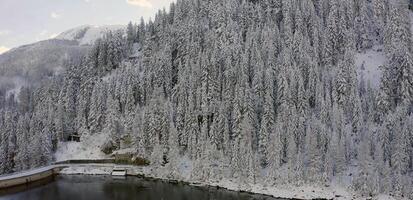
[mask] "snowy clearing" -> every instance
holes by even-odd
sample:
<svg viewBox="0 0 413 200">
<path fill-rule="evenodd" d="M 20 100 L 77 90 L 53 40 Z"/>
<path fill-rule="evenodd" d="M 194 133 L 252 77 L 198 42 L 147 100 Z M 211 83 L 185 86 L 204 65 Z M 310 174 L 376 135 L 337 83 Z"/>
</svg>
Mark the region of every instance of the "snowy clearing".
<svg viewBox="0 0 413 200">
<path fill-rule="evenodd" d="M 81 142 L 63 142 L 59 143 L 58 148 L 55 154 L 55 159 L 57 162 L 60 161 L 80 159 L 102 159 L 110 157 L 104 154 L 100 149 L 101 145 L 107 140 L 107 135 L 103 134 L 95 134 L 97 135 L 88 136 L 86 135 L 81 137 Z"/>
<path fill-rule="evenodd" d="M 366 85 L 369 81 L 373 88 L 379 88 L 382 74 L 381 70 L 379 67 L 385 64 L 387 60 L 384 54 L 383 49 L 381 46 L 376 46 L 371 49 L 367 50 L 363 53 L 357 53 L 355 57 L 355 61 L 358 72 L 359 78 L 360 81 L 361 79 L 361 75 L 363 75 L 366 82 Z"/>
</svg>

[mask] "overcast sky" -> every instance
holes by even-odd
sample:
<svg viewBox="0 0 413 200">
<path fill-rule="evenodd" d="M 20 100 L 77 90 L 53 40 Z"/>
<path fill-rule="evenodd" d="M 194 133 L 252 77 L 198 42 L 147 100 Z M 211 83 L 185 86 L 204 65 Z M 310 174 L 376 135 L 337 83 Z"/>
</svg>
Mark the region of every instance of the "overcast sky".
<svg viewBox="0 0 413 200">
<path fill-rule="evenodd" d="M 51 38 L 64 31 L 82 25 L 109 25 L 126 24 L 130 21 L 138 22 L 141 17 L 148 19 L 154 15 L 159 8 L 168 8 L 170 3 L 174 0 L 0 0 L 0 54 L 3 52 L 15 47 Z"/>
</svg>

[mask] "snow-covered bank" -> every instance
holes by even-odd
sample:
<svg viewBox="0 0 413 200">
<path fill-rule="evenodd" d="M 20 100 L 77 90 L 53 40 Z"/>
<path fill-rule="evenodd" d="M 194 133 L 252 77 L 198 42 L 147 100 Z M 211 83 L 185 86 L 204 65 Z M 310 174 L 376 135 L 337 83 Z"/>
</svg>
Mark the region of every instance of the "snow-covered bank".
<svg viewBox="0 0 413 200">
<path fill-rule="evenodd" d="M 298 187 L 286 185 L 282 186 L 267 186 L 260 184 L 249 185 L 249 189 L 241 188 L 238 182 L 235 180 L 224 179 L 220 181 L 216 182 L 198 182 L 182 179 L 180 180 L 170 179 L 163 177 L 158 176 L 154 176 L 149 172 L 153 171 L 149 168 L 145 168 L 134 172 L 136 174 L 141 174 L 148 178 L 160 179 L 162 180 L 176 182 L 182 182 L 198 187 L 217 187 L 233 191 L 245 192 L 265 195 L 277 198 L 290 199 L 301 199 L 305 200 L 310 199 L 323 199 L 352 200 L 359 200 L 366 199 L 365 197 L 361 197 L 345 188 L 337 185 L 323 188 L 309 185 L 301 186 Z M 396 200 L 396 198 L 386 195 L 379 195 L 371 199 L 375 200 Z"/>
<path fill-rule="evenodd" d="M 146 167 L 130 166 L 128 170 L 128 175 L 135 175 L 175 182 L 176 181 L 183 182 L 194 186 L 205 187 L 217 187 L 234 191 L 246 192 L 266 195 L 278 198 L 293 199 L 336 199 L 341 200 L 360 199 L 365 199 L 350 189 L 351 177 L 340 177 L 341 181 L 335 180 L 330 186 L 325 186 L 305 184 L 300 186 L 290 185 L 265 185 L 264 181 L 256 181 L 256 184 L 241 185 L 237 179 L 223 178 L 219 180 L 210 179 L 203 181 L 198 180 L 193 177 L 194 164 L 187 156 L 179 158 L 177 165 L 176 171 L 171 171 L 168 165 L 164 167 L 158 167 L 148 166 Z M 99 146 L 104 140 L 104 135 L 94 142 L 90 141 L 86 136 L 83 141 L 79 143 L 71 142 L 61 144 L 61 148 L 57 153 L 56 157 L 61 160 L 68 159 L 100 159 L 108 157 L 99 151 Z M 74 166 L 63 169 L 60 173 L 67 175 L 110 175 L 114 166 Z M 395 198 L 385 195 L 380 195 L 371 199 L 384 200 L 391 200 Z M 131 148 L 115 151 L 119 153 L 130 152 Z M 353 169 L 344 174 L 353 174 L 358 170 Z M 175 177 L 170 175 L 175 173 Z"/>
<path fill-rule="evenodd" d="M 154 170 L 149 167 L 134 167 L 128 170 L 128 175 L 142 175 L 147 178 L 159 179 L 173 182 L 178 181 L 197 187 L 217 187 L 229 190 L 259 194 L 270 196 L 277 198 L 294 199 L 354 199 L 353 195 L 342 188 L 338 187 L 324 188 L 320 188 L 308 186 L 296 187 L 290 187 L 286 186 L 280 187 L 270 187 L 259 184 L 251 185 L 250 189 L 240 188 L 239 184 L 235 181 L 224 179 L 218 182 L 197 182 L 184 179 L 179 180 L 169 179 L 165 177 L 155 176 L 151 173 Z M 82 166 L 77 166 L 75 167 L 69 167 L 61 170 L 60 174 L 69 175 L 77 175 L 81 174 L 86 175 L 110 175 L 112 168 L 110 167 L 104 167 Z"/>
<path fill-rule="evenodd" d="M 259 184 L 251 185 L 251 189 L 245 191 L 254 193 L 267 195 L 279 198 L 294 199 L 352 199 L 352 194 L 343 189 L 339 187 L 325 188 L 321 188 L 310 186 L 292 187 L 294 186 L 276 186 L 278 187 L 272 186 L 266 186 Z M 228 180 L 222 180 L 222 181 L 215 183 L 208 184 L 208 185 L 222 187 L 230 190 L 239 191 L 239 186 L 236 182 Z"/>
<path fill-rule="evenodd" d="M 361 200 L 366 198 L 360 196 L 349 188 L 338 183 L 335 183 L 329 186 L 323 187 L 311 185 L 296 186 L 290 185 L 282 185 L 270 186 L 258 183 L 245 186 L 240 185 L 238 180 L 226 179 L 227 178 L 217 181 L 193 181 L 191 177 L 191 172 L 186 170 L 191 170 L 192 167 L 188 167 L 188 160 L 183 159 L 179 172 L 184 177 L 178 178 L 168 178 L 168 174 L 172 173 L 165 171 L 163 175 L 158 172 L 163 170 L 160 168 L 155 169 L 149 166 L 147 167 L 135 167 L 129 170 L 127 174 L 138 175 L 143 175 L 144 177 L 174 182 L 181 182 L 200 187 L 217 187 L 233 191 L 245 192 L 265 195 L 277 198 L 290 199 L 323 199 L 352 200 Z M 407 200 L 407 198 L 396 198 L 383 194 L 370 198 L 374 200 L 394 200 L 398 199 L 403 200 Z"/>
<path fill-rule="evenodd" d="M 128 171 L 128 175 L 142 175 L 147 178 L 159 179 L 172 182 L 178 181 L 184 183 L 197 187 L 217 187 L 233 191 L 238 191 L 265 195 L 277 198 L 290 199 L 318 199 L 357 200 L 367 199 L 358 196 L 354 193 L 340 186 L 332 186 L 323 188 L 311 186 L 310 185 L 297 187 L 285 185 L 283 186 L 267 186 L 259 184 L 250 185 L 250 189 L 241 189 L 237 181 L 225 179 L 217 182 L 197 182 L 184 179 L 178 180 L 170 179 L 160 176 L 154 176 L 152 167 L 131 167 Z M 110 175 L 112 167 L 81 166 L 80 166 L 70 167 L 64 169 L 59 173 L 66 175 L 77 175 L 81 174 L 86 175 Z M 396 198 L 386 195 L 379 195 L 371 199 L 373 200 L 396 200 Z"/>
</svg>

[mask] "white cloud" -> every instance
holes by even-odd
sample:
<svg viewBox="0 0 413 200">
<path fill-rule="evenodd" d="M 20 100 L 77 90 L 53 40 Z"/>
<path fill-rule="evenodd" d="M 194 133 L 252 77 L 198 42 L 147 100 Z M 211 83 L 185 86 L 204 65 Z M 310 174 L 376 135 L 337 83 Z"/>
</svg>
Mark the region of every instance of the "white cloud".
<svg viewBox="0 0 413 200">
<path fill-rule="evenodd" d="M 10 50 L 10 49 L 4 46 L 0 46 L 0 54 L 1 54 L 9 50 Z"/>
<path fill-rule="evenodd" d="M 5 36 L 10 34 L 12 32 L 9 30 L 0 30 L 0 36 Z"/>
<path fill-rule="evenodd" d="M 48 39 L 52 39 L 58 36 L 60 34 L 55 33 L 51 33 L 47 30 L 42 30 L 39 34 L 40 37 L 37 37 L 36 40 L 39 41 L 45 39 L 43 38 Z"/>
<path fill-rule="evenodd" d="M 56 19 L 60 18 L 62 16 L 60 14 L 56 12 L 52 12 L 50 15 L 51 18 Z"/>
<path fill-rule="evenodd" d="M 57 37 L 59 34 L 55 33 L 53 35 L 52 33 L 49 37 L 49 39 L 53 39 Z"/>
<path fill-rule="evenodd" d="M 131 5 L 143 7 L 150 8 L 153 6 L 151 2 L 148 1 L 150 0 L 126 0 L 128 4 L 132 4 Z"/>
</svg>

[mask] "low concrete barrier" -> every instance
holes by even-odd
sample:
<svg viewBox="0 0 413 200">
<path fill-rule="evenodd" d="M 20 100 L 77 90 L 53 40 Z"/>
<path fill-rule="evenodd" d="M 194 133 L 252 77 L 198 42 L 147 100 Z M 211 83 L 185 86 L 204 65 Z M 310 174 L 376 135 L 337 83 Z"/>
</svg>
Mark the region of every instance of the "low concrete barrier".
<svg viewBox="0 0 413 200">
<path fill-rule="evenodd" d="M 100 159 L 98 160 L 68 160 L 64 161 L 56 162 L 49 166 L 30 170 L 22 172 L 0 176 L 0 189 L 8 188 L 33 182 L 38 181 L 42 179 L 48 178 L 59 173 L 63 168 L 74 166 L 91 165 L 101 165 L 112 164 L 114 165 L 119 164 L 116 159 Z"/>
<path fill-rule="evenodd" d="M 115 159 L 99 159 L 95 160 L 70 160 L 55 162 L 54 165 L 58 165 L 73 164 L 105 164 L 113 164 L 115 163 Z"/>
<path fill-rule="evenodd" d="M 38 181 L 42 179 L 48 178 L 58 173 L 62 168 L 63 167 L 57 166 L 56 167 L 52 167 L 44 168 L 43 170 L 39 170 L 32 173 L 24 173 L 20 176 L 18 176 L 18 174 L 10 176 L 11 177 L 4 176 L 6 177 L 0 177 L 0 189 L 12 187 L 20 185 L 27 184 L 33 182 Z"/>
</svg>

